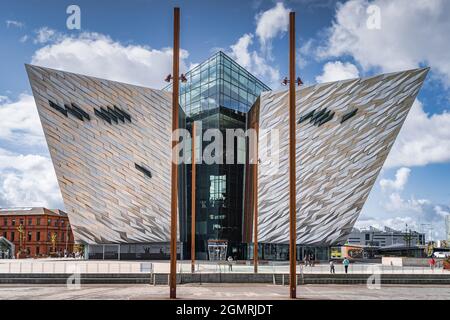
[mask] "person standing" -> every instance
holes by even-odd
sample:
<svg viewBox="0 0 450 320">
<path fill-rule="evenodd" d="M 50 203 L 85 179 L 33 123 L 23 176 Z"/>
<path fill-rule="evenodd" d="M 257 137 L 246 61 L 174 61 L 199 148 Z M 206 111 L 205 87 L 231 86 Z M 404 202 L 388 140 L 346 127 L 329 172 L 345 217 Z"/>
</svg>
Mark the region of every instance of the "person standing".
<svg viewBox="0 0 450 320">
<path fill-rule="evenodd" d="M 331 259 L 330 262 L 330 272 L 331 274 L 335 274 L 335 266 L 333 261 Z"/>
<path fill-rule="evenodd" d="M 349 259 L 346 257 L 343 261 L 343 263 L 346 275 L 348 272 L 348 267 L 350 263 Z"/>
<path fill-rule="evenodd" d="M 232 266 L 233 260 L 232 256 L 229 256 L 227 260 L 228 260 L 229 266 L 229 271 L 232 271 Z"/>
<path fill-rule="evenodd" d="M 432 257 L 429 259 L 429 264 L 432 271 L 434 271 L 436 263 L 436 259 L 435 261 L 434 256 L 430 256 Z"/>
<path fill-rule="evenodd" d="M 310 256 L 308 252 L 305 256 L 305 267 L 309 265 L 310 260 Z"/>
</svg>

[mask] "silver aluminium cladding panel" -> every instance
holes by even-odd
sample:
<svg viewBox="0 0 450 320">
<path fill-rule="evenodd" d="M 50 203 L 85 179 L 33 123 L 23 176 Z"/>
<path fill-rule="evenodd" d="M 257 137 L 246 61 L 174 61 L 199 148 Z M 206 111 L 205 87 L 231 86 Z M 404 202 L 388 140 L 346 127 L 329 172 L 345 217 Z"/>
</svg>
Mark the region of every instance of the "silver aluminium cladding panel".
<svg viewBox="0 0 450 320">
<path fill-rule="evenodd" d="M 297 243 L 307 245 L 328 245 L 345 242 L 361 210 L 391 148 L 428 72 L 428 68 L 424 68 L 361 79 L 348 80 L 314 85 L 297 90 L 296 99 L 296 123 L 297 225 Z M 261 97 L 259 119 L 259 154 L 270 154 L 268 143 L 271 129 L 278 129 L 280 140 L 278 166 L 263 161 L 259 164 L 258 175 L 258 241 L 269 243 L 289 243 L 289 185 L 288 162 L 289 147 L 288 132 L 288 91 L 264 92 Z"/>
<path fill-rule="evenodd" d="M 76 240 L 86 244 L 104 243 L 169 242 L 170 226 L 171 121 L 172 117 L 170 93 L 51 69 L 27 65 L 27 70 L 41 121 L 65 205 Z"/>
</svg>

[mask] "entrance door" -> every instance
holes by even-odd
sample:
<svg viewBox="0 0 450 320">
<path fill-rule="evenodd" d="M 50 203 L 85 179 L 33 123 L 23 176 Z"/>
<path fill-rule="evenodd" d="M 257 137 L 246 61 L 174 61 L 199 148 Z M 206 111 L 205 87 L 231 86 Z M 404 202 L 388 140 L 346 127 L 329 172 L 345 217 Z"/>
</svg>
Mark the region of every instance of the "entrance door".
<svg viewBox="0 0 450 320">
<path fill-rule="evenodd" d="M 208 241 L 208 250 L 209 260 L 212 261 L 225 261 L 227 257 L 227 241 Z"/>
</svg>

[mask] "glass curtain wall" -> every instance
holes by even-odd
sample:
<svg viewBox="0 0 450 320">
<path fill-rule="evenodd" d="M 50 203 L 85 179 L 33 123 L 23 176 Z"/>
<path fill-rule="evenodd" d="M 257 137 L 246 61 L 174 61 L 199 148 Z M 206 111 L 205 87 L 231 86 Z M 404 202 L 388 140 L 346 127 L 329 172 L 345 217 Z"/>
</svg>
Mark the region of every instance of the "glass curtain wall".
<svg viewBox="0 0 450 320">
<path fill-rule="evenodd" d="M 207 60 L 190 71 L 186 75 L 187 81 L 180 84 L 180 105 L 186 115 L 186 126 L 190 131 L 192 122 L 197 121 L 197 135 L 200 135 L 200 124 L 202 133 L 201 138 L 208 129 L 219 129 L 224 137 L 223 144 L 226 149 L 226 129 L 241 129 L 245 130 L 246 114 L 262 91 L 271 89 L 222 52 L 218 52 Z M 222 164 L 209 164 L 202 163 L 197 165 L 196 188 L 196 255 L 198 259 L 208 259 L 208 240 L 228 240 L 228 251 L 227 256 L 231 255 L 236 259 L 244 258 L 242 239 L 242 228 L 244 176 L 244 164 L 225 164 L 225 158 Z M 187 186 L 185 227 L 180 228 L 182 241 L 186 242 L 184 256 L 190 258 L 191 202 L 191 166 L 187 164 L 185 177 Z M 245 159 L 245 149 L 234 140 L 234 159 Z M 196 145 L 199 152 L 212 142 L 198 139 Z M 164 89 L 171 90 L 171 84 Z"/>
</svg>

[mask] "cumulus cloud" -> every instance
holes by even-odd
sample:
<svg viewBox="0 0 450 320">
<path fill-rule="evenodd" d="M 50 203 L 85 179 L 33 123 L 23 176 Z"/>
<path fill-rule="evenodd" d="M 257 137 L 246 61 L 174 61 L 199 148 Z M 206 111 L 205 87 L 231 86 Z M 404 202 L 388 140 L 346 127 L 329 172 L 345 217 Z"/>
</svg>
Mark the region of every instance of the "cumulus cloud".
<svg viewBox="0 0 450 320">
<path fill-rule="evenodd" d="M 256 18 L 257 27 L 255 32 L 264 51 L 270 55 L 271 47 L 271 43 L 272 39 L 278 36 L 282 35 L 287 32 L 289 21 L 289 13 L 290 9 L 285 7 L 282 2 L 278 2 L 274 7 L 257 15 Z"/>
<path fill-rule="evenodd" d="M 34 39 L 34 43 L 40 44 L 44 44 L 52 41 L 61 36 L 54 30 L 47 27 L 43 27 L 34 32 L 36 33 L 36 38 Z"/>
<path fill-rule="evenodd" d="M 318 83 L 330 82 L 355 78 L 359 77 L 359 72 L 357 68 L 354 64 L 347 62 L 335 61 L 326 63 L 323 67 L 323 73 L 315 78 Z"/>
<path fill-rule="evenodd" d="M 396 217 L 384 219 L 379 219 L 372 217 L 362 217 L 355 223 L 355 227 L 361 229 L 365 229 L 369 227 L 373 227 L 382 230 L 386 227 L 396 230 L 400 231 L 404 231 L 407 224 L 409 229 L 416 231 L 422 231 L 420 225 L 413 218 L 409 217 Z"/>
<path fill-rule="evenodd" d="M 445 218 L 450 212 L 450 205 L 436 203 L 428 199 L 411 196 L 406 197 L 402 195 L 402 191 L 408 180 L 411 170 L 407 168 L 401 168 L 396 171 L 395 180 L 383 179 L 379 182 L 384 191 L 391 190 L 389 194 L 383 194 L 380 204 L 386 213 L 395 215 L 395 218 L 384 218 L 380 217 L 374 218 L 370 218 L 372 225 L 376 226 L 376 223 L 397 229 L 399 225 L 407 223 L 408 226 L 418 228 L 423 223 L 431 225 L 434 231 L 434 239 L 445 239 L 445 226 L 444 222 Z M 368 223 L 364 218 L 359 221 L 359 225 Z"/>
<path fill-rule="evenodd" d="M 24 43 L 28 41 L 29 37 L 28 35 L 26 35 L 22 36 L 19 40 L 19 42 Z"/>
<path fill-rule="evenodd" d="M 7 28 L 14 27 L 19 28 L 23 28 L 25 24 L 22 22 L 14 20 L 6 20 L 6 22 Z"/>
<path fill-rule="evenodd" d="M 0 207 L 35 206 L 41 206 L 53 208 L 63 208 L 62 199 L 57 183 L 55 172 L 50 159 L 44 156 L 31 154 L 25 155 L 15 153 L 0 148 L 0 195 Z"/>
<path fill-rule="evenodd" d="M 256 50 L 251 50 L 250 47 L 253 42 L 253 34 L 244 34 L 236 43 L 230 46 L 231 49 L 230 56 L 234 59 L 251 73 L 256 76 L 268 81 L 271 86 L 276 87 L 279 82 L 280 78 L 279 71 L 268 63 L 266 59 L 259 54 Z"/>
<path fill-rule="evenodd" d="M 447 55 L 450 50 L 450 43 L 447 39 L 450 32 L 450 21 L 446 15 L 450 10 L 450 2 L 445 0 L 423 1 L 415 1 L 401 0 L 396 1 L 382 0 L 351 0 L 344 3 L 339 3 L 336 7 L 335 19 L 331 27 L 326 31 L 324 43 L 316 50 L 316 55 L 322 59 L 334 57 L 351 56 L 364 71 L 370 70 L 374 71 L 389 72 L 413 68 L 428 64 L 432 69 L 432 76 L 440 80 L 443 85 L 450 88 L 450 60 Z M 442 163 L 450 161 L 450 112 L 429 115 L 425 112 L 421 101 L 416 101 L 413 106 L 386 162 L 385 167 L 421 166 L 433 163 Z M 376 6 L 380 9 L 381 29 L 368 28 L 367 24 L 370 14 L 367 10 L 371 6 Z"/>
<path fill-rule="evenodd" d="M 44 136 L 33 97 L 28 94 L 21 94 L 15 102 L 6 97 L 0 97 L 0 117 L 1 121 L 0 130 L 0 172 L 0 207 L 35 206 L 62 208 L 62 201 L 53 166 L 48 154 Z M 24 154 L 12 150 L 25 149 Z M 33 154 L 35 148 L 41 154 Z"/>
<path fill-rule="evenodd" d="M 28 94 L 22 94 L 17 101 L 11 101 L 6 97 L 0 97 L 0 117 L 1 121 L 0 130 L 0 142 L 7 142 L 22 145 L 45 145 L 45 141 L 43 132 L 33 97 Z"/>
<path fill-rule="evenodd" d="M 154 49 L 139 45 L 126 45 L 113 40 L 109 37 L 98 33 L 83 33 L 75 37 L 66 36 L 60 37 L 35 52 L 32 58 L 32 64 L 79 73 L 102 78 L 156 88 L 161 88 L 164 84 L 164 78 L 171 72 L 172 60 L 172 48 Z M 189 53 L 185 50 L 180 51 L 180 72 L 187 72 L 187 60 Z"/>
<path fill-rule="evenodd" d="M 450 113 L 446 111 L 440 114 L 435 114 L 429 115 L 423 109 L 423 104 L 417 99 L 413 106 L 385 163 L 386 168 L 402 166 L 422 166 L 433 163 L 444 163 L 450 161 Z"/>
<path fill-rule="evenodd" d="M 399 0 L 395 1 L 387 0 L 351 0 L 344 3 L 339 3 L 332 27 L 328 30 L 325 44 L 319 48 L 318 55 L 323 58 L 351 55 L 365 70 L 372 69 L 379 69 L 384 72 L 395 71 L 417 67 L 423 64 L 430 65 L 446 86 L 450 87 L 450 59 L 447 58 L 450 51 L 450 42 L 447 37 L 450 32 L 450 21 L 447 16 L 450 11 L 450 1 L 445 0 L 421 1 Z M 381 19 L 381 29 L 373 29 L 366 27 L 369 15 L 366 11 L 369 5 L 376 6 L 380 9 Z"/>
<path fill-rule="evenodd" d="M 381 179 L 380 181 L 380 185 L 383 191 L 384 190 L 388 190 L 388 189 L 400 191 L 403 190 L 408 180 L 411 171 L 409 168 L 403 167 L 398 169 L 395 175 L 395 180 L 385 179 Z"/>
</svg>

